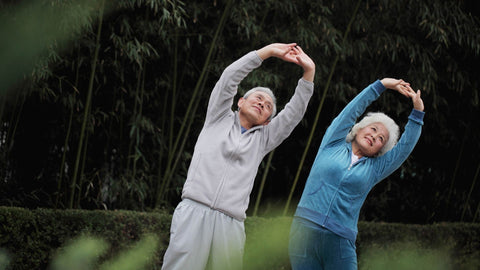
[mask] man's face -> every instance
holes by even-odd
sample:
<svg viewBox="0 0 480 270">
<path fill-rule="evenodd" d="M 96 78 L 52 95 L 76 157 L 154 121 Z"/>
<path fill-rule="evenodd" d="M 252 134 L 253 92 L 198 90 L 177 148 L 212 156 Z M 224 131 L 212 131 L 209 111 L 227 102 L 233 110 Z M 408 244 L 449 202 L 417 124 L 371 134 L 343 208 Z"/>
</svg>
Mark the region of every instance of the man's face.
<svg viewBox="0 0 480 270">
<path fill-rule="evenodd" d="M 268 94 L 261 91 L 257 91 L 249 95 L 246 99 L 242 97 L 238 100 L 238 105 L 240 116 L 244 118 L 250 126 L 244 128 L 250 128 L 254 126 L 268 124 L 268 119 L 273 111 L 273 100 Z"/>
</svg>

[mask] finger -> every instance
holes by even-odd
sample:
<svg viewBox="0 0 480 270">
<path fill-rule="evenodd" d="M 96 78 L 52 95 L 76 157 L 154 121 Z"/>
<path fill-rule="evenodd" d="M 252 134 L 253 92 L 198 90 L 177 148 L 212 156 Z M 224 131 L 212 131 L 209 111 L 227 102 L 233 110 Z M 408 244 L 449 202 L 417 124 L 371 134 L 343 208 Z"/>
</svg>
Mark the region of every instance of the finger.
<svg viewBox="0 0 480 270">
<path fill-rule="evenodd" d="M 411 98 L 414 93 L 414 91 L 411 91 L 408 89 L 409 88 L 404 86 L 402 89 L 401 93 L 408 98 Z"/>
<path fill-rule="evenodd" d="M 408 92 L 412 93 L 416 93 L 415 92 L 410 86 L 409 84 L 407 87 Z"/>
<path fill-rule="evenodd" d="M 410 83 L 406 82 L 405 83 L 404 81 L 400 83 L 400 85 L 408 89 L 410 87 Z"/>
<path fill-rule="evenodd" d="M 285 51 L 286 49 L 289 53 L 290 52 L 295 48 L 295 44 L 294 43 L 292 44 L 287 44 L 289 45 L 285 46 Z"/>
<path fill-rule="evenodd" d="M 407 87 L 405 85 L 399 84 L 398 83 L 397 88 L 401 93 L 407 93 L 408 91 Z"/>
<path fill-rule="evenodd" d="M 417 94 L 419 99 L 421 98 L 421 91 L 418 89 L 416 93 Z"/>
<path fill-rule="evenodd" d="M 296 57 L 297 63 L 301 66 L 303 66 L 304 63 L 302 58 L 298 56 Z"/>
<path fill-rule="evenodd" d="M 285 52 L 284 50 L 285 54 L 284 52 L 285 55 L 290 54 L 294 54 L 294 50 L 293 52 L 294 47 L 285 47 Z"/>
<path fill-rule="evenodd" d="M 298 46 L 293 47 L 292 50 L 296 53 L 294 54 L 298 54 L 297 55 L 302 53 L 301 48 L 300 50 Z"/>
</svg>

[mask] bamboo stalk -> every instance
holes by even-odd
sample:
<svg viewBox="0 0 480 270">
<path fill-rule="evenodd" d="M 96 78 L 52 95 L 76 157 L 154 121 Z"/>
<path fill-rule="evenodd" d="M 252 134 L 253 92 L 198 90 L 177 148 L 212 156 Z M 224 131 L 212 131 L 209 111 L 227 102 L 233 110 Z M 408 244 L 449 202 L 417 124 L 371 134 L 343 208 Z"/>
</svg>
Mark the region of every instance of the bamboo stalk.
<svg viewBox="0 0 480 270">
<path fill-rule="evenodd" d="M 145 83 L 145 73 L 146 65 L 144 64 L 141 75 L 141 84 L 140 91 L 138 115 L 136 118 L 137 119 L 141 121 L 143 110 L 143 102 Z M 135 141 L 136 144 L 135 147 L 135 154 L 133 162 L 133 171 L 132 175 L 133 179 L 131 180 L 135 181 L 136 173 L 137 175 L 137 164 L 138 158 L 137 154 L 139 151 L 141 143 L 140 140 L 140 131 L 137 127 Z"/>
<path fill-rule="evenodd" d="M 162 166 L 160 164 L 158 174 L 158 179 L 163 179 L 163 181 L 158 181 L 157 190 L 154 203 L 154 206 L 158 206 L 161 202 L 156 201 L 159 197 L 158 195 L 161 189 L 164 184 L 165 178 L 161 176 L 163 172 L 162 170 Z M 175 113 L 172 109 L 170 116 L 170 129 L 169 127 L 170 138 L 174 138 L 177 134 L 174 134 L 174 125 L 173 127 Z M 171 164 L 174 157 L 173 147 L 173 143 L 171 143 L 167 146 L 169 150 L 167 154 L 167 164 Z M 186 75 L 186 71 L 187 70 L 183 69 L 177 81 L 179 83 L 183 82 Z M 177 104 L 179 95 L 174 95 L 171 100 L 171 102 L 173 105 Z M 192 50 L 189 50 L 186 55 L 184 62 L 188 62 L 191 56 Z M 161 150 L 161 154 L 159 159 L 159 163 L 162 164 L 163 156 L 163 151 Z M 181 88 L 181 84 L 176 86 L 177 90 Z M 165 171 L 172 165 L 167 165 Z M 163 122 L 162 127 L 166 126 Z M 164 102 L 168 102 L 166 98 Z M 163 115 L 166 115 L 165 111 Z M 164 107 L 167 108 L 166 104 Z M 174 58 L 177 59 L 177 57 Z M 179 60 L 174 60 L 177 61 Z M 165 191 L 166 193 L 166 188 Z"/>
<path fill-rule="evenodd" d="M 174 51 L 173 64 L 172 95 L 170 103 L 171 105 L 170 110 L 170 114 L 168 132 L 168 144 L 167 149 L 169 149 L 167 156 L 169 160 L 173 155 L 173 153 L 174 121 L 176 98 L 177 85 L 178 75 L 178 41 L 179 37 L 178 32 L 178 28 L 175 28 Z M 166 124 L 165 121 L 166 117 L 165 117 L 168 105 L 168 98 L 164 98 L 164 104 L 162 113 L 161 130 L 161 138 L 163 138 Z M 155 193 L 153 201 L 153 207 L 157 206 L 159 196 L 159 192 L 161 192 L 163 182 L 158 181 L 155 189 Z M 162 172 L 163 168 L 162 164 L 163 158 L 163 153 L 161 145 L 160 146 L 158 164 L 158 179 L 162 179 Z M 159 141 L 163 141 L 162 139 Z M 168 91 L 167 94 L 168 97 Z"/>
<path fill-rule="evenodd" d="M 477 206 L 477 208 L 475 212 L 474 216 L 472 220 L 472 223 L 475 223 L 478 216 L 479 216 L 480 210 L 480 201 Z"/>
<path fill-rule="evenodd" d="M 63 179 L 63 174 L 65 169 L 66 159 L 66 155 L 72 127 L 73 117 L 74 112 L 73 108 L 73 104 L 70 110 L 69 118 L 68 122 L 67 133 L 65 139 L 62 156 L 60 169 L 59 170 L 59 175 L 57 181 L 57 192 L 55 202 L 55 208 L 57 208 L 60 199 L 60 195 L 64 193 L 61 190 Z"/>
<path fill-rule="evenodd" d="M 9 156 L 12 149 L 14 145 L 16 131 L 21 118 L 23 111 L 24 104 L 26 99 L 26 94 L 22 91 L 17 91 L 17 93 L 14 104 L 12 114 L 10 117 L 10 121 L 8 124 L 8 128 L 6 132 L 5 138 L 4 155 L 4 160 L 9 160 Z M 19 101 L 22 96 L 24 98 Z M 16 110 L 19 106 L 18 111 Z"/>
<path fill-rule="evenodd" d="M 461 146 L 456 162 L 455 168 L 452 177 L 449 189 L 444 212 L 446 219 L 446 215 L 448 215 L 448 210 L 450 203 L 451 196 L 453 192 L 454 186 L 454 182 L 455 184 L 457 174 L 461 164 L 461 158 L 463 154 L 467 137 L 468 131 L 468 127 L 465 131 L 462 142 Z"/>
<path fill-rule="evenodd" d="M 105 1 L 103 0 L 101 3 L 99 14 L 99 24 L 96 37 L 96 46 L 92 63 L 92 67 L 89 81 L 89 85 L 86 103 L 84 113 L 82 125 L 80 133 L 80 137 L 77 149 L 77 153 L 75 163 L 73 177 L 72 182 L 70 188 L 70 197 L 68 207 L 73 209 L 73 203 L 75 195 L 75 189 L 76 189 L 79 166 L 82 150 L 86 127 L 86 124 L 88 120 L 88 116 L 90 109 L 93 89 L 93 85 L 94 81 L 96 68 L 100 46 L 101 31 L 102 27 L 104 7 Z"/>
<path fill-rule="evenodd" d="M 461 216 L 460 221 L 463 222 L 465 213 L 467 208 L 468 208 L 468 202 L 469 202 L 474 189 L 474 187 L 478 178 L 480 170 L 480 161 L 479 163 L 471 185 L 467 198 L 465 201 L 462 212 Z"/>
<path fill-rule="evenodd" d="M 308 141 L 303 153 L 290 191 L 283 213 L 283 215 L 286 215 L 295 189 L 305 160 L 307 154 L 315 132 L 315 129 L 318 123 L 319 118 L 326 96 L 329 87 L 338 61 L 340 56 L 337 54 L 331 68 L 323 93 L 320 103 L 317 110 L 315 118 L 309 137 Z M 352 25 L 354 21 L 360 5 L 361 1 L 362 0 L 358 0 L 356 5 L 352 16 L 346 29 L 342 39 L 342 43 L 345 42 Z"/>
<path fill-rule="evenodd" d="M 174 152 L 173 144 L 174 132 L 174 122 L 176 106 L 175 107 L 176 103 L 177 94 L 176 96 L 177 91 L 178 69 L 178 29 L 176 29 L 175 43 L 174 54 L 173 72 L 172 91 L 172 95 L 171 99 L 172 101 L 170 111 L 170 119 L 169 124 L 170 122 L 169 133 L 169 142 L 168 144 L 169 148 L 167 148 L 172 150 L 169 154 L 169 156 L 172 156 Z"/>
<path fill-rule="evenodd" d="M 72 128 L 74 111 L 74 105 L 72 102 L 70 109 L 70 113 L 69 117 L 67 130 L 64 143 L 62 156 L 60 169 L 59 170 L 59 175 L 57 181 L 57 192 L 55 200 L 55 205 L 53 206 L 57 209 L 61 194 L 65 194 L 61 191 L 63 180 L 63 176 L 65 168 L 66 162 L 66 156 Z M 77 90 L 79 78 L 79 72 L 82 61 L 78 60 L 76 70 L 75 76 L 74 91 L 74 95 Z"/>
<path fill-rule="evenodd" d="M 172 166 L 172 159 L 169 158 L 161 187 L 157 199 L 157 206 L 164 196 L 164 194 L 170 182 L 175 169 L 182 154 L 185 143 L 188 136 L 188 131 L 190 127 L 200 100 L 195 97 L 198 95 L 200 96 L 202 91 L 207 72 L 214 49 L 221 31 L 223 30 L 227 16 L 233 4 L 233 0 L 229 0 L 225 8 L 213 39 L 198 81 L 191 98 L 183 121 L 180 130 L 177 134 L 177 138 L 173 147 L 172 153 L 176 153 L 176 158 L 174 163 Z M 177 149 L 179 142 L 183 136 L 183 141 L 181 144 L 180 149 Z M 187 131 L 183 132 L 185 128 Z"/>
<path fill-rule="evenodd" d="M 83 147 L 82 156 L 82 160 L 80 170 L 80 174 L 78 186 L 78 193 L 76 205 L 73 207 L 78 208 L 80 207 L 82 189 L 84 180 L 85 180 L 84 171 L 87 157 L 88 143 L 88 139 L 90 134 L 87 130 L 85 137 L 85 143 Z"/>
<path fill-rule="evenodd" d="M 130 138 L 127 159 L 127 171 L 131 171 L 129 169 L 134 167 L 136 151 L 134 149 L 134 143 L 136 146 L 136 142 L 138 135 L 138 129 L 139 129 L 137 121 L 138 119 L 138 114 L 137 112 L 138 108 L 141 84 L 142 71 L 141 67 L 140 67 L 137 74 L 137 83 L 135 92 L 134 97 L 134 105 L 132 121 L 132 126 L 130 130 Z M 135 174 L 135 172 L 134 171 L 133 174 L 133 178 Z"/>
<path fill-rule="evenodd" d="M 26 99 L 26 95 L 27 94 L 22 91 L 17 91 L 17 96 L 15 102 L 14 108 L 15 108 L 12 113 L 11 119 L 9 123 L 9 127 L 6 139 L 7 150 L 7 154 L 9 152 L 13 145 L 16 132 L 23 110 L 24 104 Z M 17 112 L 16 108 L 19 107 L 18 112 Z"/>
<path fill-rule="evenodd" d="M 164 101 L 160 126 L 160 132 L 159 136 L 160 136 L 159 142 L 160 142 L 159 148 L 158 165 L 157 177 L 158 181 L 157 181 L 155 189 L 155 194 L 153 199 L 153 203 L 152 207 L 156 207 L 160 202 L 157 201 L 160 195 L 161 189 L 163 181 L 159 181 L 161 178 L 162 180 L 163 166 L 164 153 L 163 148 L 163 143 L 165 136 L 165 132 L 164 134 L 166 123 L 166 112 L 168 104 L 168 99 L 167 97 L 163 99 Z M 170 153 L 167 153 L 167 159 L 170 155 Z M 170 149 L 170 147 L 167 148 Z"/>
<path fill-rule="evenodd" d="M 268 157 L 265 169 L 263 173 L 262 178 L 259 189 L 255 204 L 254 209 L 253 216 L 257 216 L 258 209 L 261 199 L 264 187 L 267 177 L 271 163 L 272 159 L 274 155 L 275 150 L 274 150 L 272 151 L 271 151 Z"/>
<path fill-rule="evenodd" d="M 6 103 L 6 95 L 0 95 L 1 104 L 0 107 L 0 123 L 3 123 L 3 117 L 5 109 Z"/>
</svg>

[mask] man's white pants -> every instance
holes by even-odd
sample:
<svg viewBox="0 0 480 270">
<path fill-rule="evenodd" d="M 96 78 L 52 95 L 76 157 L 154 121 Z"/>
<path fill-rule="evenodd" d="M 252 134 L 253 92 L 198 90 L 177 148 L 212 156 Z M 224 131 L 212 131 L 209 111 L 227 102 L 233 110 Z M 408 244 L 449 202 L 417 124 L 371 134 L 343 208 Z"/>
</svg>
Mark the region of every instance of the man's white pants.
<svg viewBox="0 0 480 270">
<path fill-rule="evenodd" d="M 209 207 L 191 200 L 185 199 L 176 207 L 174 212 L 171 225 L 169 245 L 164 256 L 162 270 L 172 270 L 176 269 L 187 270 L 197 270 L 211 269 L 213 270 L 242 269 L 242 263 L 245 240 L 245 234 L 244 223 Z"/>
</svg>

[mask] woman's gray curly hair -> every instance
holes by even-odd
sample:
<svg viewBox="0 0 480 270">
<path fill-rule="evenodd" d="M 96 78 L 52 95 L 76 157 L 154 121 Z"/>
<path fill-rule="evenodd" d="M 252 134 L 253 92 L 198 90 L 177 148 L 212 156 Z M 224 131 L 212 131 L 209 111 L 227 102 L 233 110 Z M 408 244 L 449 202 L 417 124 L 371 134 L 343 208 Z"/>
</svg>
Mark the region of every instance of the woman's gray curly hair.
<svg viewBox="0 0 480 270">
<path fill-rule="evenodd" d="M 272 112 L 268 120 L 270 120 L 275 116 L 277 111 L 277 107 L 276 105 L 277 101 L 275 96 L 273 92 L 268 88 L 264 87 L 255 87 L 251 89 L 244 94 L 243 97 L 245 99 L 251 94 L 255 92 L 259 91 L 263 92 L 267 94 L 272 98 L 273 104 Z"/>
<path fill-rule="evenodd" d="M 398 140 L 399 134 L 399 128 L 395 121 L 385 114 L 381 112 L 369 112 L 362 120 L 355 124 L 347 136 L 346 139 L 347 142 L 352 142 L 354 139 L 358 131 L 359 130 L 373 123 L 382 123 L 389 132 L 389 138 L 387 142 L 383 147 L 377 154 L 376 156 L 381 156 L 393 148 L 396 144 Z"/>
</svg>

